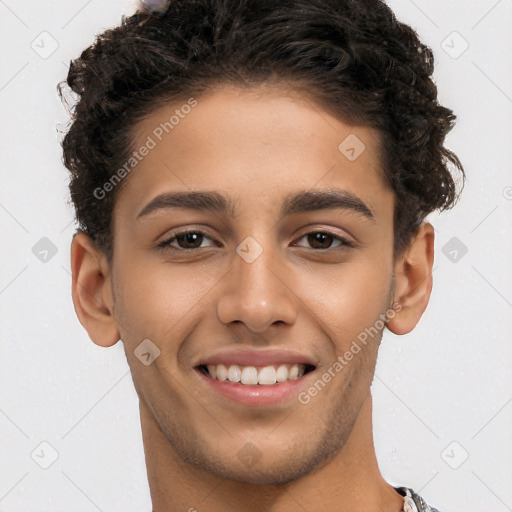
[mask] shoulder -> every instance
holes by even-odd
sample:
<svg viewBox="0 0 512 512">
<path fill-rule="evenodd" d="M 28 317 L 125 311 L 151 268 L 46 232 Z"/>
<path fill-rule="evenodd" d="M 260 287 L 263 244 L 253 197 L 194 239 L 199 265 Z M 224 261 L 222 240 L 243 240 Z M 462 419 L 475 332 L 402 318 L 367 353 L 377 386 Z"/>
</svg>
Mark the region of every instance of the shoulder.
<svg viewBox="0 0 512 512">
<path fill-rule="evenodd" d="M 394 487 L 398 493 L 406 498 L 406 505 L 404 508 L 405 512 L 442 512 L 428 505 L 422 497 L 415 493 L 413 489 L 405 487 Z M 409 507 L 406 506 L 409 501 Z M 416 509 L 415 511 L 414 506 Z"/>
</svg>

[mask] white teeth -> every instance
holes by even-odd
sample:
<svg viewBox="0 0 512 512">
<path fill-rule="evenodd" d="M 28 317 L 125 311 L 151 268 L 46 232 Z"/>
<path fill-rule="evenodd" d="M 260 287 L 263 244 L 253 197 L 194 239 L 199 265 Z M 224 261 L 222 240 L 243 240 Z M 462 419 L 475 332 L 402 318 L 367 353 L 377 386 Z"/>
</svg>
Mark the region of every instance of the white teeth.
<svg viewBox="0 0 512 512">
<path fill-rule="evenodd" d="M 250 385 L 254 385 L 258 384 L 258 373 L 256 368 L 252 366 L 246 366 L 248 367 L 244 367 L 241 373 L 241 378 L 240 380 L 242 384 Z"/>
<path fill-rule="evenodd" d="M 287 380 L 288 380 L 288 368 L 284 365 L 280 365 L 277 370 L 276 374 L 276 378 L 277 382 L 283 382 Z"/>
<path fill-rule="evenodd" d="M 276 383 L 276 371 L 273 366 L 268 366 L 261 369 L 258 375 L 258 383 L 262 385 L 271 385 Z"/>
<path fill-rule="evenodd" d="M 240 382 L 241 378 L 241 371 L 239 366 L 235 365 L 231 365 L 229 368 L 228 373 L 228 380 L 233 383 Z"/>
<path fill-rule="evenodd" d="M 223 364 L 207 365 L 207 369 L 210 377 L 222 381 L 228 381 L 234 383 L 240 383 L 246 385 L 270 385 L 300 378 L 305 373 L 305 365 L 301 364 L 297 364 L 289 365 L 283 364 L 278 367 L 271 365 L 263 367 L 248 366 L 230 365 L 227 367 Z"/>
<path fill-rule="evenodd" d="M 216 379 L 222 381 L 226 380 L 228 375 L 228 373 L 226 367 L 222 364 L 218 364 L 220 365 L 216 365 Z"/>
<path fill-rule="evenodd" d="M 292 366 L 289 372 L 288 377 L 289 380 L 296 380 L 298 377 L 299 370 L 297 365 L 293 365 L 295 366 Z"/>
<path fill-rule="evenodd" d="M 216 365 L 207 365 L 207 368 L 209 373 L 212 378 L 216 378 Z"/>
</svg>

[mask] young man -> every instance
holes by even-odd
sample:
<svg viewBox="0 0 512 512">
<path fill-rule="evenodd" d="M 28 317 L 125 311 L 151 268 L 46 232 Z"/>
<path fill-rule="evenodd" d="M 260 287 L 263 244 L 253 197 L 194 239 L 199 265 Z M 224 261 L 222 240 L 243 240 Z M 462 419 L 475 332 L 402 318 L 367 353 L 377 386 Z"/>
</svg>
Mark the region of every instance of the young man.
<svg viewBox="0 0 512 512">
<path fill-rule="evenodd" d="M 63 142 L 64 161 L 71 173 L 70 189 L 80 227 L 72 242 L 73 301 L 78 318 L 96 345 L 109 347 L 122 340 L 139 400 L 148 475 L 154 512 L 310 511 L 365 512 L 434 511 L 411 488 L 390 486 L 380 473 L 373 443 L 371 386 L 383 328 L 399 335 L 411 332 L 421 317 L 431 296 L 434 232 L 425 218 L 431 211 L 452 207 L 458 195 L 447 163 L 465 175 L 457 156 L 442 146 L 456 116 L 437 102 L 431 50 L 379 0 L 182 0 L 159 12 L 139 12 L 104 33 L 71 64 L 67 83 L 79 97 L 70 129 Z"/>
</svg>

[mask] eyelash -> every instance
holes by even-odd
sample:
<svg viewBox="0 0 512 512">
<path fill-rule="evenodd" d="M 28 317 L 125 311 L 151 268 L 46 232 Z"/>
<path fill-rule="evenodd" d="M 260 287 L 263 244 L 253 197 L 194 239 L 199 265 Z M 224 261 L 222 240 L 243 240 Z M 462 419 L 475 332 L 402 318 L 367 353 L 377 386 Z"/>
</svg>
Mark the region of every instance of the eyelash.
<svg viewBox="0 0 512 512">
<path fill-rule="evenodd" d="M 171 237 L 157 244 L 157 248 L 164 250 L 183 251 L 197 251 L 202 247 L 185 249 L 173 247 L 170 244 L 179 237 L 185 236 L 188 234 L 198 234 L 211 240 L 214 240 L 204 232 L 198 229 L 190 229 L 186 230 L 171 233 Z M 353 248 L 355 244 L 342 237 L 334 234 L 328 231 L 317 230 L 308 232 L 302 235 L 299 240 L 309 235 L 319 233 L 328 235 L 341 242 L 340 246 L 332 248 L 320 249 L 311 248 L 312 250 L 321 251 L 328 251 L 338 249 Z"/>
</svg>

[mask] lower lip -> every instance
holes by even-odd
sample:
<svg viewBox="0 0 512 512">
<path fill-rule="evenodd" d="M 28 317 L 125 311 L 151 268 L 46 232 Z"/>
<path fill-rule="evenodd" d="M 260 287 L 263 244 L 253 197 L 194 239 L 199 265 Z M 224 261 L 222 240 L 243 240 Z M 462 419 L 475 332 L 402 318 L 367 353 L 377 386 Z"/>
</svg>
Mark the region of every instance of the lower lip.
<svg viewBox="0 0 512 512">
<path fill-rule="evenodd" d="M 310 371 L 297 379 L 271 385 L 247 385 L 225 381 L 220 381 L 207 376 L 200 370 L 196 368 L 195 370 L 207 385 L 218 394 L 247 406 L 269 406 L 276 405 L 298 395 L 300 389 L 315 371 Z"/>
</svg>

